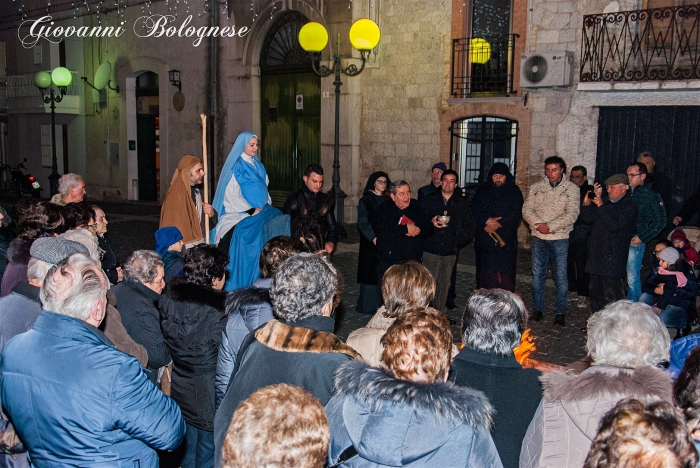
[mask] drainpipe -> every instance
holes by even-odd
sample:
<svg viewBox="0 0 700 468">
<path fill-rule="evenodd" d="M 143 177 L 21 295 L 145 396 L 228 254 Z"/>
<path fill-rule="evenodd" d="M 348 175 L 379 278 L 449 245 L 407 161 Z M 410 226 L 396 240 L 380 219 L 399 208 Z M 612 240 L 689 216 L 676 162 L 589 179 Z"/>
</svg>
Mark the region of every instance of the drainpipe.
<svg viewBox="0 0 700 468">
<path fill-rule="evenodd" d="M 209 73 L 210 77 L 209 90 L 209 121 L 207 126 L 209 130 L 208 141 L 207 146 L 209 154 L 209 166 L 206 170 L 210 183 L 210 204 L 213 199 L 214 187 L 214 177 L 211 176 L 212 172 L 211 168 L 217 166 L 214 162 L 218 153 L 216 143 L 217 139 L 215 137 L 218 123 L 216 118 L 218 93 L 217 82 L 218 70 L 217 51 L 217 40 L 214 34 L 209 37 Z M 210 14 L 210 27 L 216 27 L 218 23 L 218 2 L 212 2 Z"/>
</svg>

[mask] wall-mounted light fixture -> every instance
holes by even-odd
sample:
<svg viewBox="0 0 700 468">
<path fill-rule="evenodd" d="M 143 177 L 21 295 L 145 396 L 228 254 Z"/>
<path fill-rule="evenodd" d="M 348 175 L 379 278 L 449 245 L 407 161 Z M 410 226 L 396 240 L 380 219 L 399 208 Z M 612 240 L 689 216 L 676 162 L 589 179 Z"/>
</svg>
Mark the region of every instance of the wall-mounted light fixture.
<svg viewBox="0 0 700 468">
<path fill-rule="evenodd" d="M 181 83 L 180 79 L 181 73 L 179 70 L 174 69 L 169 71 L 168 72 L 170 81 L 173 86 L 177 87 L 180 92 L 181 90 Z"/>
</svg>

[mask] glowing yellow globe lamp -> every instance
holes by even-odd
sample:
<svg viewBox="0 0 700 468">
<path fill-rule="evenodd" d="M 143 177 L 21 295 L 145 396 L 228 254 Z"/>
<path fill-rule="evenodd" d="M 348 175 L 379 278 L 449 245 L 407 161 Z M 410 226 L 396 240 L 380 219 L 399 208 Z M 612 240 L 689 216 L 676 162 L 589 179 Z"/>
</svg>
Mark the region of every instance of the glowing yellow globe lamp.
<svg viewBox="0 0 700 468">
<path fill-rule="evenodd" d="M 487 63 L 490 59 L 491 55 L 491 46 L 485 39 L 481 38 L 472 38 L 470 41 L 470 59 L 472 63 L 483 64 Z"/>
<path fill-rule="evenodd" d="M 380 41 L 380 31 L 378 25 L 373 21 L 369 19 L 360 19 L 351 26 L 349 33 L 349 38 L 352 45 L 359 51 L 368 51 L 374 49 Z"/>
<path fill-rule="evenodd" d="M 299 32 L 298 39 L 301 46 L 306 52 L 321 52 L 326 46 L 328 42 L 328 33 L 324 26 L 317 22 L 309 22 L 303 26 Z"/>
</svg>

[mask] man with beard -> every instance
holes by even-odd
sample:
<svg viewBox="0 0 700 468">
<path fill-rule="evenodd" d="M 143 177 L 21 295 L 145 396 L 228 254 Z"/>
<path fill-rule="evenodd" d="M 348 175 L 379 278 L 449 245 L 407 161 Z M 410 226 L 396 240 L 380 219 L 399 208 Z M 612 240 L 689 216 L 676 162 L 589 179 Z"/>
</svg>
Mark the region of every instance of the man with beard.
<svg viewBox="0 0 700 468">
<path fill-rule="evenodd" d="M 523 203 L 523 196 L 521 190 L 515 185 L 514 178 L 506 164 L 502 163 L 495 163 L 490 170 L 487 181 L 478 188 L 471 202 L 471 206 L 477 226 L 474 245 L 476 261 L 476 288 L 499 288 L 514 292 L 515 286 L 517 251 L 517 230 L 520 223 Z M 496 233 L 504 240 L 505 245 L 499 246 L 490 235 Z"/>
<path fill-rule="evenodd" d="M 183 235 L 183 241 L 186 247 L 190 248 L 204 241 L 204 214 L 210 218 L 210 227 L 216 224 L 218 217 L 216 212 L 209 203 L 203 203 L 201 187 L 206 172 L 199 158 L 189 154 L 183 156 L 180 160 L 173 176 L 170 187 L 166 195 L 161 208 L 161 215 L 159 227 L 172 226 L 177 227 Z"/>
</svg>

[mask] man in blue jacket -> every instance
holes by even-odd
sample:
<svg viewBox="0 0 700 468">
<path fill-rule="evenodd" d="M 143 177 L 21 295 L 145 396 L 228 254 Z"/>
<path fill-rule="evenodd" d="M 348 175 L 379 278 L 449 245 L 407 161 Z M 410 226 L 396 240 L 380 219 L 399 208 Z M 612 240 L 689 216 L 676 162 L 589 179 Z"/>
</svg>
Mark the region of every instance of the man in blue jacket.
<svg viewBox="0 0 700 468">
<path fill-rule="evenodd" d="M 46 275 L 39 295 L 44 308 L 31 330 L 12 339 L 5 345 L 0 366 L 0 393 L 3 404 L 21 439 L 26 444 L 33 466 L 115 467 L 121 466 L 158 467 L 158 458 L 154 450 L 172 450 L 179 446 L 186 428 L 179 409 L 174 401 L 160 392 L 146 377 L 137 359 L 117 350 L 98 328 L 105 314 L 107 281 L 98 264 L 84 254 L 77 253 L 66 258 Z"/>
</svg>

